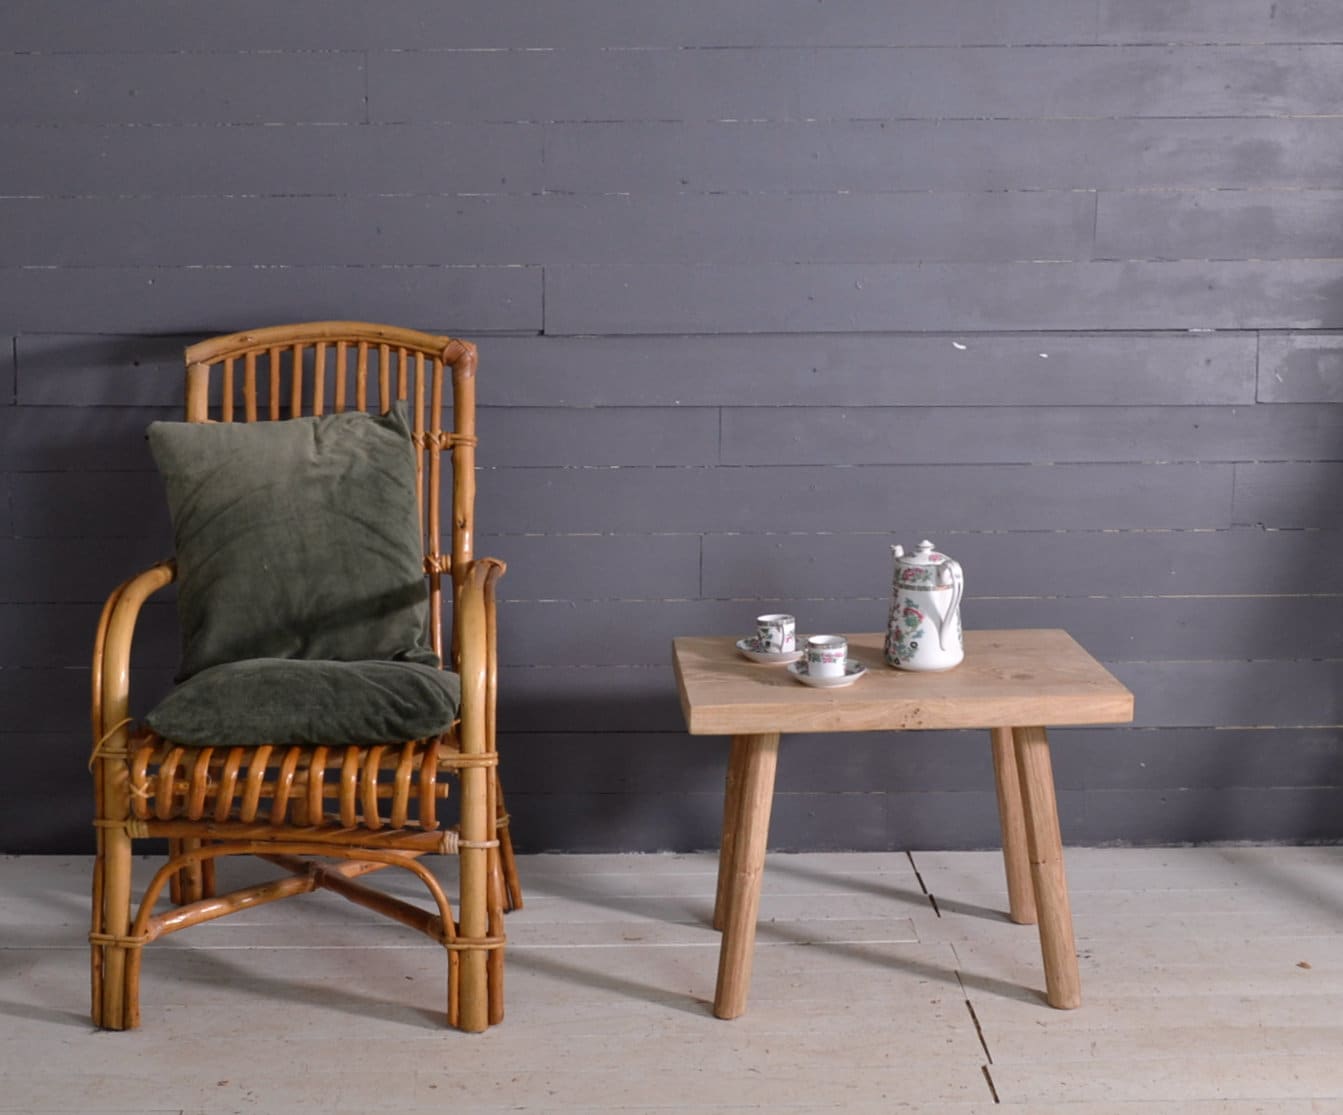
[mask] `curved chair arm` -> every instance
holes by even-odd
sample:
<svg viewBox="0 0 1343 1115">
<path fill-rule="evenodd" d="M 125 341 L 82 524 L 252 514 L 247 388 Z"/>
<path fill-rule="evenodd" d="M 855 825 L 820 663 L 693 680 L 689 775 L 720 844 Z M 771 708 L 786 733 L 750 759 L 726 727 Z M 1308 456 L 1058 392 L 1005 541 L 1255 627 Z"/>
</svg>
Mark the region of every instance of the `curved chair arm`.
<svg viewBox="0 0 1343 1115">
<path fill-rule="evenodd" d="M 465 576 L 458 605 L 459 670 L 461 681 L 461 744 L 464 754 L 478 754 L 493 751 L 495 746 L 495 710 L 497 695 L 497 632 L 495 584 L 506 568 L 505 563 L 495 558 L 483 558 L 473 561 Z"/>
<path fill-rule="evenodd" d="M 150 567 L 123 583 L 111 593 L 103 608 L 96 637 L 92 666 L 92 726 L 95 749 L 129 719 L 129 670 L 134 629 L 142 606 L 151 595 L 167 586 L 176 578 L 176 561 L 168 560 Z"/>
</svg>

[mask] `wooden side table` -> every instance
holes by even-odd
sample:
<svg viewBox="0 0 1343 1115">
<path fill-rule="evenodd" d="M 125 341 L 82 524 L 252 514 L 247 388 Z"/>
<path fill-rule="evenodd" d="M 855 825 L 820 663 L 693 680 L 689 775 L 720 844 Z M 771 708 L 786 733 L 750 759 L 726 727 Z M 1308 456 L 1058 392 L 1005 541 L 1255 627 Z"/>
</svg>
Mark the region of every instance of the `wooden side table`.
<svg viewBox="0 0 1343 1115">
<path fill-rule="evenodd" d="M 882 633 L 849 635 L 850 655 L 868 667 L 868 675 L 846 688 L 816 689 L 798 684 L 783 667 L 755 664 L 738 654 L 732 637 L 685 637 L 674 640 L 674 663 L 686 724 L 691 735 L 731 735 L 714 925 L 723 931 L 714 1008 L 719 1019 L 737 1018 L 746 1008 L 780 733 L 931 729 L 986 729 L 990 730 L 1011 920 L 1020 924 L 1038 923 L 1049 1005 L 1065 1009 L 1080 1006 L 1080 981 L 1064 867 L 1046 725 L 1119 724 L 1133 719 L 1133 695 L 1063 630 L 967 631 L 965 662 L 946 673 L 913 673 L 892 669 L 884 663 Z"/>
</svg>

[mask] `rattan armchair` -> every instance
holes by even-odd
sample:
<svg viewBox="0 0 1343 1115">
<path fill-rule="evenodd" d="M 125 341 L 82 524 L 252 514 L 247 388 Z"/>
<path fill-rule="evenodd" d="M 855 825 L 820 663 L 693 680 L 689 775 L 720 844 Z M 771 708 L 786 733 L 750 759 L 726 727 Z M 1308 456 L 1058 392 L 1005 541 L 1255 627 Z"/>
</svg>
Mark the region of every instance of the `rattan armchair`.
<svg viewBox="0 0 1343 1115">
<path fill-rule="evenodd" d="M 503 912 L 522 903 L 497 776 L 495 737 L 496 672 L 494 588 L 503 563 L 473 557 L 476 348 L 467 342 L 410 330 L 355 322 L 320 322 L 267 328 L 203 341 L 186 349 L 186 418 L 188 422 L 253 422 L 355 410 L 381 415 L 401 399 L 411 433 L 429 605 L 428 641 L 445 666 L 461 676 L 460 712 L 451 729 L 431 738 L 377 742 L 354 740 L 315 745 L 274 744 L 262 738 L 247 746 L 189 747 L 164 738 L 131 715 L 130 674 L 133 635 L 143 603 L 178 577 L 175 559 L 157 565 L 119 585 L 103 608 L 92 661 L 92 714 L 96 841 L 91 928 L 93 1022 L 106 1029 L 129 1029 L 139 1025 L 139 976 L 143 946 L 166 934 L 269 901 L 325 888 L 441 941 L 448 955 L 447 1022 L 464 1030 L 481 1031 L 503 1018 Z M 217 895 L 215 861 L 235 854 L 257 856 L 283 869 L 273 881 Z M 390 865 L 408 870 L 429 889 L 432 910 L 354 880 Z M 167 838 L 168 857 L 136 902 L 131 883 L 132 846 L 143 838 Z M 420 857 L 428 853 L 455 854 L 459 860 L 458 913 Z M 447 501 L 449 550 L 440 549 L 441 503 Z M 451 774 L 459 784 L 459 806 L 446 816 Z M 452 617 L 446 639 L 441 611 L 447 603 Z"/>
</svg>

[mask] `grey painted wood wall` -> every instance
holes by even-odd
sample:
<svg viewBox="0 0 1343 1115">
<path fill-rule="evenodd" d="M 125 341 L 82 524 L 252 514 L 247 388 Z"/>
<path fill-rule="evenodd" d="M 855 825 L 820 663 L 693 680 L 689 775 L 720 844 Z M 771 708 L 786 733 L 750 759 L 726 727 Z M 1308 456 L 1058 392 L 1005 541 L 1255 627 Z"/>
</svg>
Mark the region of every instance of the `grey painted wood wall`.
<svg viewBox="0 0 1343 1115">
<path fill-rule="evenodd" d="M 12 0 L 0 7 L 0 577 L 0 750 L 40 746 L 46 758 L 0 780 L 0 849 L 23 851 L 87 848 L 87 660 L 100 600 L 117 580 L 169 550 L 169 530 L 140 431 L 180 403 L 180 346 L 198 336 L 288 320 L 352 316 L 453 332 L 481 343 L 480 550 L 504 557 L 502 744 L 516 830 L 527 849 L 691 849 L 715 843 L 725 746 L 682 734 L 667 653 L 675 633 L 745 632 L 757 612 L 790 609 L 806 631 L 880 628 L 887 608 L 891 542 L 931 537 L 966 566 L 968 626 L 1066 626 L 1137 692 L 1137 727 L 1054 734 L 1065 838 L 1076 843 L 1343 838 L 1343 503 L 1343 12 L 1313 0 L 626 0 L 231 2 Z M 997 841 L 987 745 L 974 735 L 795 738 L 784 746 L 772 842 L 786 848 L 970 847 Z M 151 607 L 136 675 L 145 696 L 165 686 L 176 654 L 170 603 Z"/>
</svg>

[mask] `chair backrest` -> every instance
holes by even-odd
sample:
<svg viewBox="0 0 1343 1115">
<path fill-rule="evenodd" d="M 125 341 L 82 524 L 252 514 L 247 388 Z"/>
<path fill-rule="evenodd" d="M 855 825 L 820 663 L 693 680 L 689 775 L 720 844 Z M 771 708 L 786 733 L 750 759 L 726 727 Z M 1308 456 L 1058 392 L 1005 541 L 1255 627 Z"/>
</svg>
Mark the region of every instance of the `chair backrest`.
<svg viewBox="0 0 1343 1115">
<path fill-rule="evenodd" d="M 430 637 L 435 650 L 452 668 L 458 667 L 457 608 L 453 607 L 453 637 L 447 649 L 443 646 L 441 576 L 450 574 L 455 605 L 474 551 L 476 346 L 457 339 L 397 327 L 359 322 L 327 321 L 265 328 L 207 339 L 186 348 L 186 420 L 191 421 L 255 421 L 317 415 L 354 409 L 384 414 L 396 400 L 407 402 L 417 454 L 417 489 L 430 598 Z M 450 549 L 445 554 L 441 547 L 442 456 L 447 451 L 451 490 Z M 450 407 L 450 425 L 444 426 L 444 403 Z"/>
</svg>

